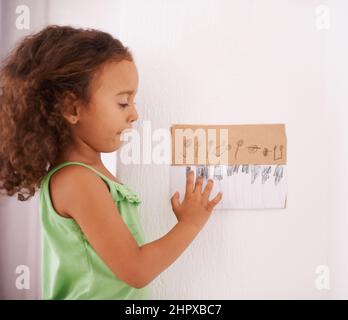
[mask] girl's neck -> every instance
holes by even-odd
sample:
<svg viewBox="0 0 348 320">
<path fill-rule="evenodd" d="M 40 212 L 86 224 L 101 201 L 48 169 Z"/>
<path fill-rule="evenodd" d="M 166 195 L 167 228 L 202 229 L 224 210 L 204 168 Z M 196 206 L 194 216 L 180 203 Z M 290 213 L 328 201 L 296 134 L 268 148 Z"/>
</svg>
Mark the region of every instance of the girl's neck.
<svg viewBox="0 0 348 320">
<path fill-rule="evenodd" d="M 94 163 L 89 160 L 84 159 L 80 157 L 71 157 L 69 158 L 59 157 L 52 166 L 52 168 L 53 168 L 63 163 L 68 162 L 81 162 L 92 167 L 103 174 L 108 178 L 113 181 L 118 182 L 116 183 L 122 184 L 122 182 L 121 182 L 109 172 L 101 161 L 97 163 L 95 161 Z"/>
</svg>

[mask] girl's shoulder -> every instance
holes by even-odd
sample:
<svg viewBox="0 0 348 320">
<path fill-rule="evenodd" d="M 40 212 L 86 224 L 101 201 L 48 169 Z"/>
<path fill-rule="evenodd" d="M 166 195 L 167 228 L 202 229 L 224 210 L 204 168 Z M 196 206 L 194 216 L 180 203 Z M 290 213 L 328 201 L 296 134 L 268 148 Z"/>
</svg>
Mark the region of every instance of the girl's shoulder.
<svg viewBox="0 0 348 320">
<path fill-rule="evenodd" d="M 77 202 L 84 201 L 83 196 L 80 192 L 74 192 L 75 189 L 77 191 L 83 187 L 84 179 L 79 179 L 87 176 L 90 177 L 91 181 L 96 183 L 90 183 L 89 186 L 96 194 L 100 190 L 98 187 L 98 183 L 100 183 L 100 178 L 88 168 L 81 166 L 75 166 L 69 165 L 61 168 L 55 172 L 51 175 L 48 184 L 52 205 L 56 212 L 63 217 L 70 218 L 70 216 L 67 212 L 70 210 L 67 206 L 72 196 Z M 109 193 L 110 190 L 108 184 L 104 181 L 106 187 Z"/>
</svg>

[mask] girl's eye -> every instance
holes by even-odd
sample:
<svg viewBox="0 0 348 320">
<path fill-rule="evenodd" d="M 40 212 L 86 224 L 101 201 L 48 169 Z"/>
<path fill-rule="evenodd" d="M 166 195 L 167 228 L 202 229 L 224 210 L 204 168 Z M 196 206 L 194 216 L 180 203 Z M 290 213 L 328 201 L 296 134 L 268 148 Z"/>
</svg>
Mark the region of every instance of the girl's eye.
<svg viewBox="0 0 348 320">
<path fill-rule="evenodd" d="M 126 108 L 129 104 L 119 104 L 122 108 Z M 133 102 L 133 105 L 136 105 L 136 102 Z"/>
</svg>

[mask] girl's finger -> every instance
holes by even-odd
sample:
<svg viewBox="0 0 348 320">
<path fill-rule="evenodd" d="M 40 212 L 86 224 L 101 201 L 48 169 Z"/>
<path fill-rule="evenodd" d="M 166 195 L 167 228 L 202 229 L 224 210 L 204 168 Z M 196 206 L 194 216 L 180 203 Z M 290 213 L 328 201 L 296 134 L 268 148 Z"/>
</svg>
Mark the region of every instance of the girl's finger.
<svg viewBox="0 0 348 320">
<path fill-rule="evenodd" d="M 171 201 L 172 207 L 174 210 L 178 209 L 181 204 L 179 200 L 179 194 L 178 192 L 174 192 L 176 193 L 172 196 Z"/>
<path fill-rule="evenodd" d="M 199 194 L 201 194 L 203 179 L 203 178 L 204 177 L 200 176 L 196 179 L 195 190 L 194 188 L 194 193 Z"/>
<path fill-rule="evenodd" d="M 194 174 L 193 170 L 190 170 L 188 174 L 187 173 L 186 182 L 186 194 L 191 194 L 193 191 L 193 184 Z"/>
<path fill-rule="evenodd" d="M 208 202 L 207 207 L 208 210 L 210 211 L 214 210 L 213 209 L 219 202 L 222 198 L 222 194 L 220 191 L 212 200 Z"/>
<path fill-rule="evenodd" d="M 209 197 L 213 187 L 214 181 L 211 179 L 209 179 L 205 188 L 202 195 L 203 197 L 203 204 L 206 206 L 208 202 Z"/>
</svg>

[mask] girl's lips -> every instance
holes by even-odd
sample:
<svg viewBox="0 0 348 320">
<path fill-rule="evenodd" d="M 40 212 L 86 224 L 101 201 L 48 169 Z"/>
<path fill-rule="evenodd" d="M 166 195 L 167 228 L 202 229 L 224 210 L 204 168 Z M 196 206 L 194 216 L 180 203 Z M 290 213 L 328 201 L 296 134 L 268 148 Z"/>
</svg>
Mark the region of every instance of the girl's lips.
<svg viewBox="0 0 348 320">
<path fill-rule="evenodd" d="M 122 130 L 119 132 L 117 132 L 117 135 L 121 135 L 123 133 L 129 132 L 134 128 L 127 128 L 123 130 Z"/>
<path fill-rule="evenodd" d="M 123 130 L 122 129 L 119 133 L 118 131 L 117 134 L 122 134 L 124 131 L 124 133 L 129 132 L 134 128 L 127 128 Z"/>
</svg>

